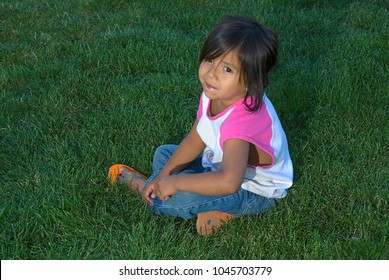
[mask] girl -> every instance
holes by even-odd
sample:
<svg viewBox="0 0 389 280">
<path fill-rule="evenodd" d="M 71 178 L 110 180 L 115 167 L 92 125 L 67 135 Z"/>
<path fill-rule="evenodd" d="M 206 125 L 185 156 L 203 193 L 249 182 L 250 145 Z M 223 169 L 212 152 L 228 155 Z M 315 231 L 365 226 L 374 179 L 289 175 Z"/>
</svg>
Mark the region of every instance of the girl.
<svg viewBox="0 0 389 280">
<path fill-rule="evenodd" d="M 202 235 L 210 235 L 224 222 L 239 216 L 261 213 L 274 206 L 276 202 L 285 197 L 292 184 L 293 170 L 285 134 L 275 111 L 264 91 L 268 84 L 268 73 L 276 62 L 278 44 L 275 34 L 252 19 L 239 16 L 229 16 L 216 26 L 207 37 L 201 52 L 198 76 L 203 88 L 195 121 L 191 130 L 179 145 L 163 145 L 156 150 L 153 161 L 153 175 L 147 178 L 135 170 L 125 165 L 113 165 L 108 173 L 112 183 L 118 182 L 127 184 L 131 190 L 140 193 L 144 201 L 148 203 L 155 214 L 178 216 L 187 219 L 197 217 L 196 230 Z"/>
</svg>

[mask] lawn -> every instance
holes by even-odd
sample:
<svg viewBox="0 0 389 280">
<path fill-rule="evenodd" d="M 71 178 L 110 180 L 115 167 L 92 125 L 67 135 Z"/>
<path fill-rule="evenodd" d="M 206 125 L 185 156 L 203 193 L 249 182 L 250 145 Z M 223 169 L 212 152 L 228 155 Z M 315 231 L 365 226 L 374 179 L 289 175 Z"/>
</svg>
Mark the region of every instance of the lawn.
<svg viewBox="0 0 389 280">
<path fill-rule="evenodd" d="M 52 0 L 4 0 L 0 6 L 0 259 L 388 259 L 389 253 L 389 113 L 389 55 L 389 13 L 386 1 L 318 1 L 308 0 L 218 1 L 198 0 L 194 1 Z M 268 94 L 278 112 L 289 141 L 289 147 L 295 169 L 294 185 L 286 198 L 274 209 L 264 214 L 236 219 L 212 236 L 205 238 L 197 235 L 194 220 L 154 216 L 136 195 L 130 193 L 123 187 L 110 187 L 106 177 L 109 166 L 115 163 L 128 164 L 147 174 L 151 174 L 151 161 L 155 148 L 164 143 L 179 143 L 193 123 L 201 90 L 197 77 L 198 57 L 203 40 L 212 27 L 227 14 L 238 14 L 254 17 L 277 33 L 280 43 L 279 61 L 270 78 Z"/>
</svg>

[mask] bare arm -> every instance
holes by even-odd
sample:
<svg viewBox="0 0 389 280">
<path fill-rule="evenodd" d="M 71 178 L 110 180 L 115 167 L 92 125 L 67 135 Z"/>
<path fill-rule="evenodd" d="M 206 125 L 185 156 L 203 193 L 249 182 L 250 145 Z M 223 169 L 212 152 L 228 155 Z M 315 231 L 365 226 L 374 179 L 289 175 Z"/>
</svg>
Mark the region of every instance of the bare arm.
<svg viewBox="0 0 389 280">
<path fill-rule="evenodd" d="M 188 134 L 179 145 L 176 150 L 172 156 L 161 171 L 159 175 L 143 189 L 142 197 L 148 204 L 152 205 L 152 201 L 150 197 L 155 197 L 155 195 L 152 195 L 157 182 L 159 182 L 160 178 L 169 177 L 176 172 L 182 171 L 201 154 L 205 147 L 204 143 L 200 137 L 197 132 L 197 128 L 198 120 L 196 119 L 189 133 Z"/>
<path fill-rule="evenodd" d="M 217 171 L 198 174 L 181 174 L 174 176 L 162 176 L 156 184 L 155 189 L 153 194 L 163 200 L 168 199 L 170 195 L 182 191 L 191 192 L 208 195 L 222 195 L 234 193 L 238 190 L 242 183 L 247 167 L 249 152 L 249 143 L 243 140 L 235 139 L 231 139 L 225 142 L 221 170 Z"/>
<path fill-rule="evenodd" d="M 166 176 L 174 174 L 176 172 L 184 170 L 187 166 L 197 158 L 204 149 L 205 145 L 204 143 L 198 134 L 196 129 L 198 123 L 197 119 L 196 119 L 190 131 L 186 137 L 182 141 L 179 145 L 174 153 L 165 166 L 161 172 L 161 176 Z"/>
</svg>

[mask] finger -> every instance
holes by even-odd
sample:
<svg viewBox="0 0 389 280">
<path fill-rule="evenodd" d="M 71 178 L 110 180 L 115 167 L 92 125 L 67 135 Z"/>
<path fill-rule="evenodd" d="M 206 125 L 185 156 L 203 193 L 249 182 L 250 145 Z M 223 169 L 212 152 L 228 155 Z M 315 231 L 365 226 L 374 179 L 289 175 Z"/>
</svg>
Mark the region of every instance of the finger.
<svg viewBox="0 0 389 280">
<path fill-rule="evenodd" d="M 148 188 L 147 188 L 143 190 L 142 196 L 143 200 L 151 206 L 153 206 L 153 203 L 150 197 L 150 192 L 152 191 Z"/>
<path fill-rule="evenodd" d="M 143 199 L 148 205 L 153 206 L 154 205 L 150 197 L 148 196 L 144 196 Z"/>
<path fill-rule="evenodd" d="M 154 198 L 158 197 L 161 198 L 161 192 L 158 186 L 155 186 L 152 191 L 150 196 L 152 197 L 150 198 Z"/>
</svg>

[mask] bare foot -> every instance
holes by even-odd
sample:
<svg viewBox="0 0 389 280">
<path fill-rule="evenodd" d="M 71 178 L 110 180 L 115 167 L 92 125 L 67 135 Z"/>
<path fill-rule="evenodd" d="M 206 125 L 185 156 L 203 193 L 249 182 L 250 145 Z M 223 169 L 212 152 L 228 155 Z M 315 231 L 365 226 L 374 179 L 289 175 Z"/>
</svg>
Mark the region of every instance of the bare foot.
<svg viewBox="0 0 389 280">
<path fill-rule="evenodd" d="M 212 234 L 221 226 L 230 220 L 235 218 L 237 217 L 228 213 L 217 211 L 210 211 L 208 212 L 200 213 L 197 215 L 197 219 L 196 226 L 198 233 L 203 236 L 208 236 Z"/>
<path fill-rule="evenodd" d="M 123 167 L 122 166 L 119 170 L 119 174 L 117 176 L 117 181 L 121 183 L 126 185 L 129 187 L 130 191 L 140 193 L 142 192 L 144 185 L 146 181 L 146 178 L 142 177 L 137 174 L 130 171 Z"/>
</svg>

